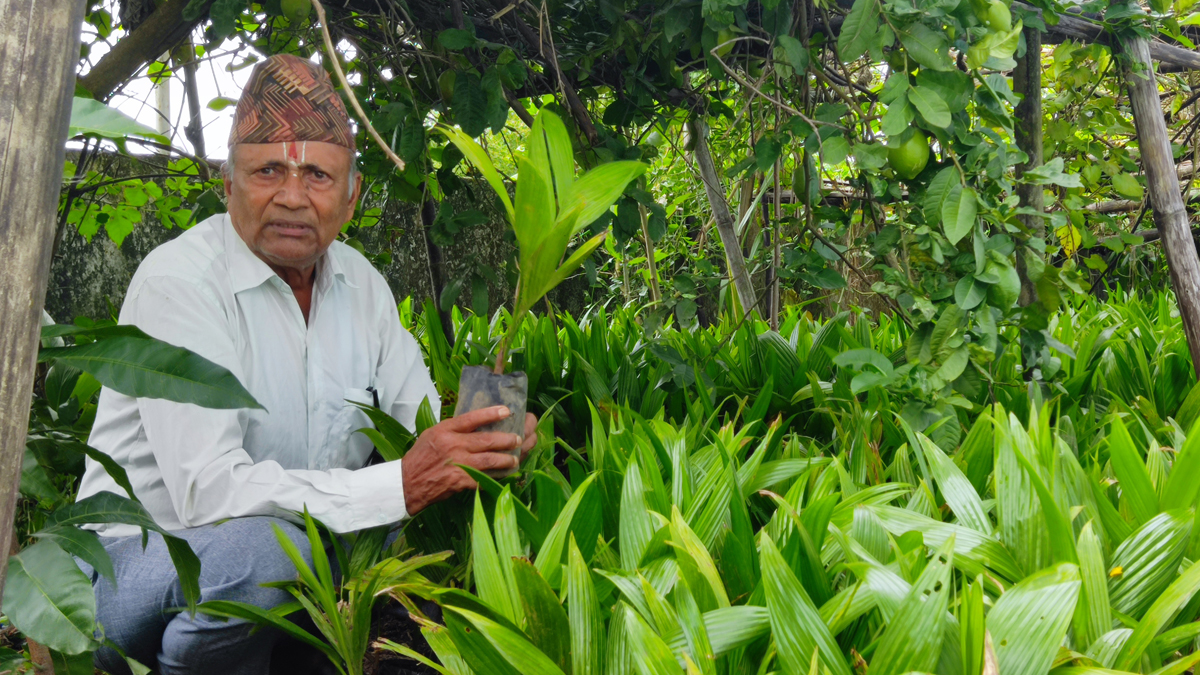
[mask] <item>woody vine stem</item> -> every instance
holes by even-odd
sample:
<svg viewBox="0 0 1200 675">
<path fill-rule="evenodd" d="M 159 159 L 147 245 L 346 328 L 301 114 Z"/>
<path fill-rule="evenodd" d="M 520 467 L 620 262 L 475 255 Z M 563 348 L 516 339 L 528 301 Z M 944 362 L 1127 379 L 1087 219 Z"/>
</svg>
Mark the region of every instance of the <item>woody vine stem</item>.
<svg viewBox="0 0 1200 675">
<path fill-rule="evenodd" d="M 325 47 L 336 75 L 352 106 L 373 140 L 378 144 L 385 154 L 401 171 L 405 170 L 405 163 L 388 145 L 374 127 L 365 113 L 343 71 L 330 34 L 323 5 L 319 0 L 311 0 L 319 21 Z"/>
</svg>

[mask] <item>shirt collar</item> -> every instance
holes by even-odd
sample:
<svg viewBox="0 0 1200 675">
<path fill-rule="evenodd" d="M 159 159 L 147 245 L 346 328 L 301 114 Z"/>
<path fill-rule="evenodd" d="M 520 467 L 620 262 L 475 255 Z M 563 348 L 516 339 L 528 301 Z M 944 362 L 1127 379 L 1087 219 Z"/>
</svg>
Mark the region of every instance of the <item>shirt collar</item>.
<svg viewBox="0 0 1200 675">
<path fill-rule="evenodd" d="M 257 287 L 275 275 L 274 271 L 263 261 L 252 252 L 233 227 L 228 213 L 219 216 L 223 219 L 229 262 L 232 290 L 234 294 Z"/>
<path fill-rule="evenodd" d="M 266 263 L 253 253 L 233 227 L 228 213 L 219 216 L 223 219 L 227 239 L 229 254 L 232 289 L 235 294 L 257 287 L 277 275 Z M 347 278 L 344 267 L 338 257 L 327 250 L 317 264 L 317 288 L 322 292 L 326 291 L 333 280 L 339 280 L 350 288 L 358 287 Z M 337 246 L 336 241 L 330 247 Z"/>
</svg>

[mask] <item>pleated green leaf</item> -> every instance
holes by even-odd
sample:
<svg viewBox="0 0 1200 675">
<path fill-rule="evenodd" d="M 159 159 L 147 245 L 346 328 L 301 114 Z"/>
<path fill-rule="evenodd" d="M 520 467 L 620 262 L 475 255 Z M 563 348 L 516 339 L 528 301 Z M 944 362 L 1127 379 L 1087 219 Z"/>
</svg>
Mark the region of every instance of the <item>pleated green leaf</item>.
<svg viewBox="0 0 1200 675">
<path fill-rule="evenodd" d="M 620 604 L 612 621 L 623 621 L 628 638 L 626 647 L 629 651 L 633 662 L 643 675 L 682 675 L 683 671 L 667 645 L 650 627 L 640 615 L 627 605 Z"/>
<path fill-rule="evenodd" d="M 336 650 L 327 643 L 274 612 L 246 603 L 221 600 L 213 600 L 200 604 L 197 608 L 201 613 L 212 616 L 241 619 L 273 627 L 294 639 L 317 649 L 333 662 L 338 663 L 341 659 Z"/>
<path fill-rule="evenodd" d="M 815 650 L 821 665 L 833 675 L 851 675 L 851 671 L 838 645 L 811 600 L 769 536 L 764 532 L 761 537 L 760 559 L 762 567 L 764 587 L 770 621 L 784 675 L 802 675 L 808 671 Z"/>
<path fill-rule="evenodd" d="M 1142 656 L 1157 635 L 1174 620 L 1177 615 L 1200 589 L 1200 564 L 1192 564 L 1182 575 L 1178 577 L 1154 603 L 1141 620 L 1119 654 L 1115 663 L 1116 669 L 1133 670 L 1141 663 Z"/>
<path fill-rule="evenodd" d="M 569 544 L 566 586 L 570 635 L 571 675 L 602 675 L 606 648 L 606 635 L 593 579 L 573 538 Z"/>
<path fill-rule="evenodd" d="M 1200 425 L 1193 427 L 1179 451 L 1174 462 L 1160 501 L 1161 509 L 1166 510 L 1185 508 L 1195 505 L 1200 488 L 1200 450 Z M 1192 391 L 1200 391 L 1200 387 Z"/>
<path fill-rule="evenodd" d="M 954 462 L 935 444 L 922 434 L 917 433 L 917 437 L 941 494 L 961 525 L 974 529 L 989 536 L 993 530 L 992 524 L 974 487 Z"/>
<path fill-rule="evenodd" d="M 1050 563 L 1050 539 L 1041 505 L 1033 486 L 1029 473 L 1020 465 L 1016 444 L 1028 442 L 1028 435 L 1020 422 L 1010 415 L 1007 423 L 999 414 L 995 432 L 995 461 L 994 478 L 996 498 L 996 513 L 1000 540 L 1019 562 L 1024 574 L 1009 578 L 1014 581 Z"/>
<path fill-rule="evenodd" d="M 1080 587 L 1078 568 L 1070 564 L 1060 564 L 1032 575 L 1004 592 L 987 615 L 987 626 L 993 642 L 1000 673 L 1004 675 L 1043 675 L 1050 669 L 1068 628 L 1076 605 Z"/>
<path fill-rule="evenodd" d="M 705 631 L 709 637 L 712 653 L 718 657 L 745 646 L 770 633 L 770 622 L 768 610 L 763 606 L 734 606 L 710 611 L 703 614 Z M 681 628 L 675 628 L 663 638 L 669 645 L 672 652 L 678 653 L 688 648 L 688 643 Z"/>
<path fill-rule="evenodd" d="M 514 208 L 506 186 L 500 176 L 491 160 L 481 146 L 469 136 L 456 128 L 438 125 L 435 129 L 443 134 L 461 151 L 463 155 L 481 174 L 493 189 L 505 208 L 507 218 L 510 223 L 515 221 Z"/>
<path fill-rule="evenodd" d="M 1079 558 L 1082 586 L 1074 622 L 1075 631 L 1080 644 L 1090 645 L 1113 626 L 1110 601 L 1108 590 L 1108 570 L 1104 560 L 1104 553 L 1100 540 L 1094 530 L 1092 522 L 1088 522 L 1080 532 L 1077 549 Z"/>
<path fill-rule="evenodd" d="M 1192 519 L 1186 512 L 1172 511 L 1157 515 L 1140 527 L 1123 542 L 1112 555 L 1108 583 L 1112 609 L 1138 619 L 1178 575 L 1178 569 L 1186 552 L 1192 527 Z"/>
<path fill-rule="evenodd" d="M 1113 470 L 1117 477 L 1121 490 L 1122 498 L 1128 505 L 1138 523 L 1145 523 L 1159 513 L 1159 502 L 1147 471 L 1145 463 L 1120 419 L 1112 418 L 1110 425 L 1110 430 L 1107 439 Z"/>
<path fill-rule="evenodd" d="M 932 672 L 940 657 L 950 593 L 954 543 L 952 539 L 944 543 L 934 554 L 896 612 L 882 636 L 878 647 L 870 663 L 871 672 L 877 675 L 899 675 L 910 672 Z"/>
<path fill-rule="evenodd" d="M 630 463 L 625 473 L 620 502 L 620 526 L 618 538 L 622 565 L 624 570 L 631 572 L 636 570 L 653 536 L 655 528 L 647 507 L 644 494 L 645 488 L 642 478 L 639 463 L 635 461 Z"/>
<path fill-rule="evenodd" d="M 729 606 L 730 602 L 723 581 L 711 556 L 698 536 L 688 526 L 678 508 L 673 506 L 670 525 L 671 543 L 675 549 L 681 575 L 688 578 L 691 584 L 691 589 L 701 608 L 705 611 Z"/>
<path fill-rule="evenodd" d="M 501 565 L 481 501 L 480 495 L 476 491 L 474 503 L 474 516 L 471 535 L 472 549 L 472 570 L 478 594 L 484 602 L 507 619 L 516 623 L 517 612 L 513 604 L 514 594 L 510 592 L 508 581 Z"/>
<path fill-rule="evenodd" d="M 955 557 L 961 566 L 964 561 L 971 560 L 992 570 L 1005 579 L 1018 580 L 1024 577 L 1019 565 L 1005 545 L 970 528 L 942 522 L 899 508 L 887 506 L 870 506 L 894 537 L 915 531 L 921 533 L 927 546 L 938 547 L 953 536 L 955 544 Z"/>
<path fill-rule="evenodd" d="M 525 675 L 564 675 L 562 670 L 549 658 L 532 644 L 524 635 L 485 616 L 457 607 L 447 607 L 446 611 L 459 617 L 477 631 L 506 662 L 510 666 Z"/>
<path fill-rule="evenodd" d="M 686 578 L 681 578 L 675 588 L 675 609 L 687 646 L 686 652 L 699 671 L 706 675 L 716 675 L 716 656 L 703 618 L 688 585 Z"/>
<path fill-rule="evenodd" d="M 513 496 L 507 485 L 497 502 L 493 520 L 495 542 L 501 570 L 504 575 L 515 613 L 514 623 L 522 627 L 525 622 L 522 603 L 519 596 L 520 587 L 516 580 L 514 569 L 519 559 L 524 558 L 525 552 L 521 543 L 517 515 L 514 505 L 517 501 Z"/>
<path fill-rule="evenodd" d="M 539 650 L 547 656 L 564 672 L 571 672 L 571 633 L 567 614 L 553 590 L 537 572 L 535 567 L 526 560 L 518 558 L 513 561 L 513 573 L 525 621 L 525 633 Z"/>
<path fill-rule="evenodd" d="M 560 586 L 562 575 L 563 559 L 572 523 L 581 503 L 598 474 L 592 474 L 577 488 L 562 510 L 539 550 L 535 565 L 540 573 L 554 589 Z"/>
</svg>

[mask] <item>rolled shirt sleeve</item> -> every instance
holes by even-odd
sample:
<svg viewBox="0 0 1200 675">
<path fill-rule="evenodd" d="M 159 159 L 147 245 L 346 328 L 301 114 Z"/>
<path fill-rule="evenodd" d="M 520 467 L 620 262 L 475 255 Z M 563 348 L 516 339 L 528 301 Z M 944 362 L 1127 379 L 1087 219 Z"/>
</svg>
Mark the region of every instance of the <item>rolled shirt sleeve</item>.
<svg viewBox="0 0 1200 675">
<path fill-rule="evenodd" d="M 304 510 L 338 533 L 395 522 L 407 518 L 400 461 L 354 470 L 339 468 L 325 470 L 285 469 L 274 460 L 255 462 L 243 447 L 247 412 L 243 410 L 219 410 L 165 400 L 142 398 L 137 403 L 145 434 L 179 521 L 185 527 L 197 527 L 227 518 L 262 515 L 283 516 Z M 169 277 L 148 280 L 132 304 L 132 321 L 151 336 L 189 349 L 230 370 L 240 381 L 245 381 L 222 311 L 194 287 Z M 392 411 L 415 418 L 413 399 L 435 393 L 417 348 L 388 349 L 379 365 L 380 380 L 397 383 Z M 414 339 L 397 323 L 386 339 L 399 343 Z M 411 429 L 413 420 L 398 416 Z"/>
<path fill-rule="evenodd" d="M 341 259 L 326 267 L 309 319 L 315 328 L 309 330 L 289 289 L 279 279 L 243 260 L 241 270 L 227 271 L 240 263 L 215 246 L 237 237 L 225 221 L 223 232 L 213 227 L 199 241 L 181 237 L 190 248 L 175 262 L 207 255 L 209 268 L 176 272 L 161 260 L 143 262 L 122 308 L 121 323 L 134 324 L 153 337 L 190 350 L 229 370 L 267 410 L 213 409 L 160 399 L 134 398 L 104 389 L 90 443 L 125 467 L 135 492 L 158 523 L 166 529 L 191 528 L 242 516 L 290 517 L 304 510 L 338 533 L 398 522 L 407 517 L 401 461 L 361 468 L 371 446 L 356 430 L 370 424 L 365 414 L 346 401 L 348 393 L 373 388 L 378 392 L 380 408 L 412 430 L 420 403 L 428 397 L 436 416 L 441 404 L 414 337 L 400 325 L 394 299 L 383 278 L 346 246 Z M 90 460 L 78 495 L 81 499 L 100 491 L 121 491 L 100 465 Z M 131 534 L 130 527 L 108 525 L 95 528 L 108 537 Z M 212 260 L 231 266 L 212 272 Z M 248 249 L 234 253 L 248 258 Z"/>
</svg>

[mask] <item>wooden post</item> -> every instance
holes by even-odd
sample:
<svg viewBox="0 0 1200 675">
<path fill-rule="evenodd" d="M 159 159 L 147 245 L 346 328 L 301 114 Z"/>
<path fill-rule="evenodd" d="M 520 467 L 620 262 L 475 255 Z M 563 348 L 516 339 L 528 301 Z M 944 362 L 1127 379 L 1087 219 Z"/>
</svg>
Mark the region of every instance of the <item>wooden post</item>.
<svg viewBox="0 0 1200 675">
<path fill-rule="evenodd" d="M 725 250 L 729 273 L 736 291 L 743 312 L 749 314 L 757 305 L 755 293 L 746 266 L 740 243 L 738 239 L 718 171 L 715 166 L 706 138 L 707 126 L 702 120 L 697 119 L 691 122 L 690 132 L 694 138 L 694 154 L 712 212 L 716 226 Z"/>
<path fill-rule="evenodd" d="M 1016 116 L 1015 137 L 1017 146 L 1028 156 L 1028 160 L 1015 168 L 1018 179 L 1024 172 L 1041 166 L 1043 162 L 1043 148 L 1041 82 L 1041 32 L 1035 27 L 1026 27 L 1023 31 L 1026 44 L 1025 54 L 1019 59 L 1013 73 L 1014 91 L 1023 98 L 1014 111 Z M 1039 254 L 1025 246 L 1019 246 L 1017 253 L 1017 268 L 1021 283 L 1019 304 L 1023 307 L 1037 301 L 1037 289 L 1027 276 L 1026 256 Z M 1016 191 L 1020 199 L 1020 206 L 1032 208 L 1039 213 L 1044 213 L 1044 194 L 1042 185 L 1018 184 Z M 1021 215 L 1020 220 L 1033 237 L 1045 237 L 1046 228 L 1043 216 Z"/>
<path fill-rule="evenodd" d="M 14 516 L 32 393 L 39 340 L 40 321 L 46 289 L 62 176 L 84 5 L 80 0 L 0 0 L 0 262 L 0 384 L 0 551 L 9 551 L 12 545 Z M 7 556 L 0 561 L 0 591 L 7 568 Z"/>
<path fill-rule="evenodd" d="M 1200 261 L 1192 237 L 1185 205 L 1180 193 L 1179 182 L 1161 104 L 1148 40 L 1142 37 L 1128 36 L 1118 38 L 1123 73 L 1129 93 L 1154 221 L 1161 234 L 1174 289 L 1194 368 L 1200 377 Z"/>
</svg>

